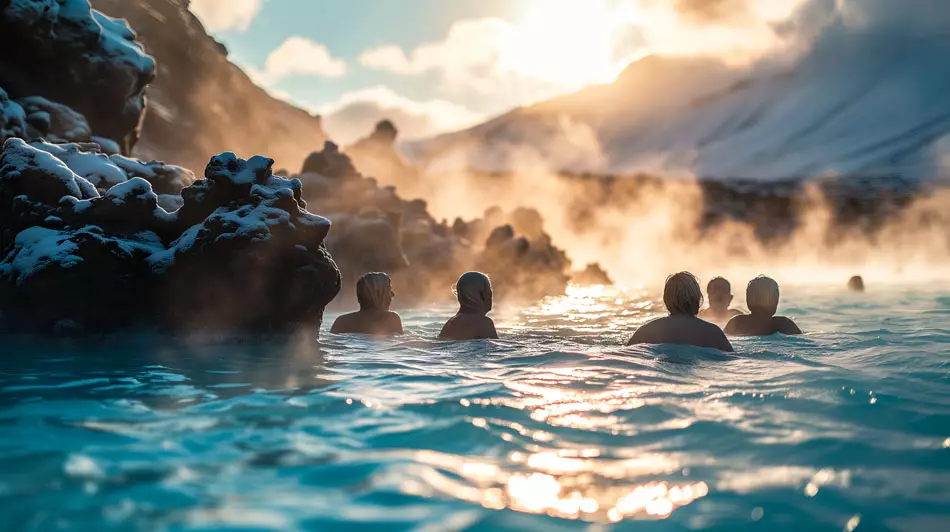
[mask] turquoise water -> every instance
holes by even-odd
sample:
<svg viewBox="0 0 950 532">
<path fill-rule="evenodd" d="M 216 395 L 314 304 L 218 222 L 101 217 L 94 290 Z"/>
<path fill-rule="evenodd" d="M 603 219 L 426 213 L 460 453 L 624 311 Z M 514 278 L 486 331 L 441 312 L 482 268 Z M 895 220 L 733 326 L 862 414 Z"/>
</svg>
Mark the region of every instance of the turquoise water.
<svg viewBox="0 0 950 532">
<path fill-rule="evenodd" d="M 0 360 L 0 530 L 408 530 L 428 532 L 466 530 L 841 530 L 950 531 L 950 294 L 923 287 L 857 295 L 828 290 L 786 289 L 785 311 L 809 332 L 805 337 L 736 340 L 736 356 L 672 347 L 619 348 L 636 324 L 658 313 L 657 303 L 634 293 L 588 290 L 495 317 L 504 340 L 452 344 L 432 340 L 450 309 L 404 312 L 408 335 L 394 341 L 332 336 L 288 342 L 174 343 L 145 338 L 106 341 L 95 348 L 5 339 Z"/>
</svg>

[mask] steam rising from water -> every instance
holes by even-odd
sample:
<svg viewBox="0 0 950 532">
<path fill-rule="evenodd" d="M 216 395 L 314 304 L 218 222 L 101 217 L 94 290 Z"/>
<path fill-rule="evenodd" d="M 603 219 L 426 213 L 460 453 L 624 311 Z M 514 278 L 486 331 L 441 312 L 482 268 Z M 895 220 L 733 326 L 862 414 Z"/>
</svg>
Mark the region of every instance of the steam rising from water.
<svg viewBox="0 0 950 532">
<path fill-rule="evenodd" d="M 697 179 L 666 180 L 638 177 L 618 178 L 574 177 L 542 171 L 503 175 L 490 175 L 460 172 L 423 175 L 420 186 L 410 188 L 409 194 L 418 194 L 427 200 L 435 218 L 476 217 L 493 204 L 509 210 L 519 206 L 534 207 L 541 213 L 554 244 L 566 250 L 576 266 L 598 261 L 618 283 L 630 286 L 654 285 L 674 271 L 691 270 L 705 279 L 727 274 L 737 282 L 767 271 L 782 282 L 843 283 L 850 275 L 859 274 L 874 283 L 904 279 L 947 278 L 941 265 L 950 255 L 950 218 L 943 207 L 950 199 L 950 189 L 918 194 L 904 209 L 886 216 L 878 229 L 867 228 L 868 221 L 844 224 L 837 220 L 835 202 L 816 183 L 807 183 L 783 200 L 757 200 L 746 205 L 717 204 Z M 763 239 L 774 224 L 789 223 L 788 235 Z M 777 201 L 794 210 L 790 219 L 779 212 L 769 212 Z M 732 219 L 736 211 L 752 210 L 751 220 Z M 719 221 L 709 225 L 707 217 L 719 214 Z"/>
</svg>

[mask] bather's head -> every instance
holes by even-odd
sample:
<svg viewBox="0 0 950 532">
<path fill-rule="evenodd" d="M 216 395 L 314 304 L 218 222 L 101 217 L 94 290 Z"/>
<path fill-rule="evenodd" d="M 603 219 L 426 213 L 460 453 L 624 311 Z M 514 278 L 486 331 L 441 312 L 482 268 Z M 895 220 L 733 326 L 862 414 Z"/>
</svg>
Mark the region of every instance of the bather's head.
<svg viewBox="0 0 950 532">
<path fill-rule="evenodd" d="M 721 277 L 716 277 L 709 282 L 707 286 L 707 296 L 710 309 L 720 312 L 726 312 L 733 299 L 733 295 L 729 281 Z"/>
<path fill-rule="evenodd" d="M 865 289 L 864 282 L 862 277 L 857 275 L 850 278 L 847 285 L 849 290 L 857 292 L 863 292 Z"/>
<path fill-rule="evenodd" d="M 768 277 L 760 275 L 748 283 L 746 294 L 746 302 L 751 314 L 756 315 L 766 315 L 771 316 L 775 314 L 777 310 L 780 294 L 778 283 L 774 280 Z"/>
<path fill-rule="evenodd" d="M 487 275 L 479 272 L 467 272 L 458 279 L 455 290 L 460 306 L 460 312 L 475 314 L 486 314 L 492 309 L 493 299 L 493 295 L 490 280 Z"/>
<path fill-rule="evenodd" d="M 385 273 L 374 272 L 365 274 L 357 283 L 356 288 L 358 301 L 362 310 L 377 310 L 388 311 L 391 305 L 394 295 L 392 288 L 390 277 Z"/>
<path fill-rule="evenodd" d="M 694 275 L 688 272 L 681 272 L 671 275 L 666 281 L 663 298 L 670 315 L 682 315 L 697 316 L 703 301 L 703 295 L 698 281 Z"/>
</svg>

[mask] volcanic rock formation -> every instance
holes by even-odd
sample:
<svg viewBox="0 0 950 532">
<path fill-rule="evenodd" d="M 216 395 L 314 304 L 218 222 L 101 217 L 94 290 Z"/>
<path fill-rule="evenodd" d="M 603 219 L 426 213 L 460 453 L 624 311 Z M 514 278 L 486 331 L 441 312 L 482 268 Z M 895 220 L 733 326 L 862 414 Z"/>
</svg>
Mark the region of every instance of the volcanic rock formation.
<svg viewBox="0 0 950 532">
<path fill-rule="evenodd" d="M 498 298 L 536 300 L 545 296 L 563 293 L 567 283 L 570 263 L 563 251 L 554 247 L 549 236 L 544 233 L 540 215 L 535 211 L 510 215 L 493 211 L 488 219 L 466 223 L 459 220 L 452 227 L 433 218 L 422 200 L 404 200 L 392 186 L 380 186 L 374 178 L 363 177 L 348 156 L 328 141 L 322 151 L 313 153 L 307 160 L 299 177 L 305 185 L 305 199 L 334 222 L 334 232 L 327 240 L 328 247 L 338 261 L 347 285 L 351 285 L 365 272 L 386 271 L 392 274 L 394 285 L 401 304 L 432 300 L 444 300 L 459 274 L 470 269 L 479 269 L 492 276 Z M 507 236 L 492 238 L 491 231 L 496 228 Z M 510 226 L 512 219 L 522 221 L 520 225 Z M 351 289 L 344 292 L 347 299 Z"/>
<path fill-rule="evenodd" d="M 129 154 L 138 139 L 140 122 L 145 105 L 145 87 L 155 78 L 155 61 L 146 54 L 128 25 L 91 9 L 87 0 L 9 0 L 0 4 L 0 46 L 8 52 L 0 55 L 0 85 L 11 98 L 40 97 L 48 101 L 32 100 L 28 105 L 58 109 L 52 102 L 64 105 L 83 116 L 98 135 L 114 142 L 124 154 Z M 64 112 L 50 113 L 50 120 L 60 118 Z M 79 121 L 75 114 L 65 113 L 73 123 Z M 77 133 L 72 127 L 65 126 L 65 131 Z"/>
<path fill-rule="evenodd" d="M 301 182 L 272 175 L 273 160 L 257 156 L 246 162 L 229 152 L 214 157 L 206 168 L 205 178 L 181 190 L 182 206 L 172 213 L 161 207 L 155 189 L 168 189 L 181 179 L 174 171 L 112 159 L 75 145 L 58 146 L 13 139 L 6 141 L 0 161 L 0 220 L 3 224 L 2 247 L 9 250 L 0 265 L 0 308 L 15 330 L 45 331 L 64 327 L 92 332 L 109 332 L 133 325 L 176 330 L 252 331 L 285 331 L 303 327 L 319 327 L 324 308 L 340 290 L 340 275 L 324 244 L 331 222 L 306 211 L 301 195 Z M 69 168 L 79 160 L 89 175 L 110 186 L 101 194 L 94 183 Z"/>
<path fill-rule="evenodd" d="M 213 157 L 200 181 L 186 168 L 129 157 L 145 110 L 145 88 L 155 75 L 155 61 L 145 53 L 128 26 L 91 9 L 87 0 L 0 0 L 0 40 L 9 52 L 0 59 L 0 269 L 0 317 L 15 331 L 113 332 L 130 326 L 179 331 L 285 331 L 319 327 L 325 307 L 340 290 L 340 274 L 324 243 L 330 228 L 330 221 L 307 211 L 300 181 L 274 176 L 272 159 L 257 156 L 246 161 L 229 152 Z M 182 120 L 174 134 L 183 140 L 192 132 Z M 235 131 L 220 120 L 201 127 Z M 279 142 L 278 128 L 267 133 Z"/>
</svg>

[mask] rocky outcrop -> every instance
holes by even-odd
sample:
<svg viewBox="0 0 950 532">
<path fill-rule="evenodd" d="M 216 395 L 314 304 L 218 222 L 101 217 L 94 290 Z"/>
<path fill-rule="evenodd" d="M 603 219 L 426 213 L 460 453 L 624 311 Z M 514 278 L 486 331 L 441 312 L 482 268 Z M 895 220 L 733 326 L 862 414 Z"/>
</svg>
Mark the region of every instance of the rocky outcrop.
<svg viewBox="0 0 950 532">
<path fill-rule="evenodd" d="M 443 301 L 451 296 L 450 288 L 459 275 L 466 270 L 479 269 L 492 276 L 497 298 L 536 300 L 545 296 L 563 293 L 567 283 L 570 262 L 562 251 L 552 245 L 537 211 L 523 208 L 509 214 L 493 210 L 488 212 L 485 219 L 468 222 L 458 221 L 452 226 L 431 216 L 424 200 L 404 200 L 393 186 L 380 186 L 376 179 L 363 177 L 351 159 L 334 144 L 328 142 L 322 151 L 310 154 L 299 177 L 305 185 L 305 199 L 334 222 L 334 233 L 327 240 L 328 247 L 338 261 L 347 285 L 351 287 L 362 274 L 373 271 L 385 271 L 391 274 L 398 303 L 403 305 L 432 301 Z M 352 290 L 345 290 L 342 303 L 352 302 Z M 497 227 L 503 237 L 493 236 L 491 231 Z"/>
<path fill-rule="evenodd" d="M 571 277 L 571 283 L 580 286 L 605 286 L 612 285 L 613 281 L 605 270 L 597 263 L 590 263 L 582 270 L 574 272 Z"/>
<path fill-rule="evenodd" d="M 487 209 L 483 218 L 469 222 L 458 220 L 452 225 L 454 233 L 476 242 L 484 242 L 473 267 L 490 275 L 496 291 L 518 299 L 535 300 L 551 295 L 563 294 L 570 279 L 571 262 L 566 253 L 553 244 L 551 236 L 544 231 L 543 220 L 538 210 L 520 207 L 507 214 L 497 206 Z"/>
<path fill-rule="evenodd" d="M 168 192 L 191 177 L 181 169 L 88 151 L 76 144 L 58 145 L 9 139 L 0 156 L 0 244 L 5 257 L 0 264 L 0 311 L 17 330 L 49 331 L 63 329 L 105 333 L 133 325 L 171 330 L 276 331 L 319 326 L 324 308 L 340 290 L 340 274 L 324 243 L 331 222 L 306 210 L 301 182 L 273 175 L 271 158 L 255 157 L 246 162 L 229 152 L 212 158 L 202 179 L 180 190 L 180 208 L 172 212 L 162 207 L 156 189 Z M 86 169 L 82 176 L 73 169 Z"/>
<path fill-rule="evenodd" d="M 92 0 L 93 7 L 111 16 L 127 19 L 146 49 L 158 62 L 158 75 L 148 89 L 148 109 L 142 128 L 142 139 L 135 152 L 136 156 L 148 159 L 170 160 L 188 168 L 203 168 L 212 154 L 228 151 L 250 154 L 266 154 L 275 159 L 280 167 L 298 167 L 314 146 L 320 146 L 327 137 L 322 127 L 320 118 L 275 98 L 254 84 L 243 71 L 228 60 L 227 49 L 208 35 L 199 21 L 188 9 L 186 0 Z"/>
<path fill-rule="evenodd" d="M 155 63 L 135 40 L 135 36 L 127 24 L 92 10 L 87 0 L 8 0 L 0 4 L 0 47 L 9 52 L 0 55 L 0 85 L 12 99 L 29 98 L 26 102 L 31 111 L 27 114 L 37 119 L 37 108 L 48 115 L 47 122 L 57 121 L 65 140 L 85 140 L 71 137 L 83 136 L 82 116 L 96 134 L 110 141 L 126 154 L 130 153 L 138 138 L 138 129 L 145 106 L 145 87 L 155 78 Z M 30 119 L 29 126 L 36 127 L 37 123 Z M 73 113 L 65 112 L 62 106 L 67 106 Z"/>
<path fill-rule="evenodd" d="M 374 131 L 368 136 L 347 147 L 345 151 L 355 164 L 364 174 L 376 177 L 382 184 L 396 186 L 405 194 L 414 195 L 422 192 L 419 188 L 421 184 L 418 169 L 407 163 L 399 152 L 396 146 L 398 131 L 395 125 L 389 120 L 383 120 L 378 123 Z"/>
</svg>

